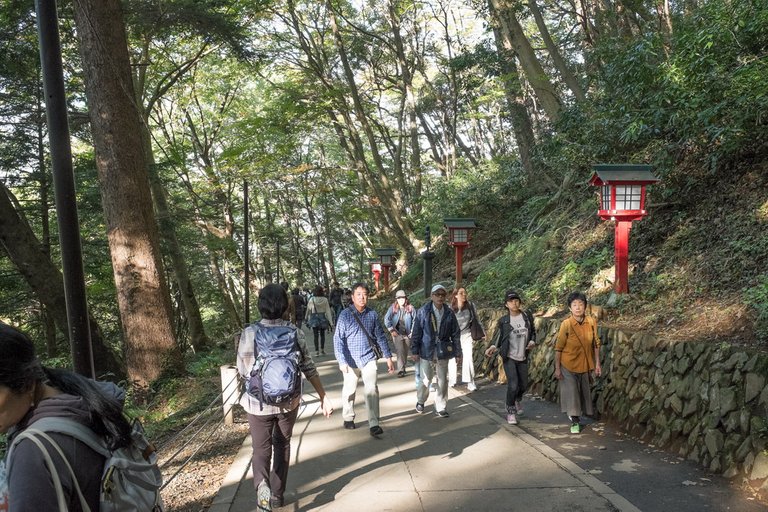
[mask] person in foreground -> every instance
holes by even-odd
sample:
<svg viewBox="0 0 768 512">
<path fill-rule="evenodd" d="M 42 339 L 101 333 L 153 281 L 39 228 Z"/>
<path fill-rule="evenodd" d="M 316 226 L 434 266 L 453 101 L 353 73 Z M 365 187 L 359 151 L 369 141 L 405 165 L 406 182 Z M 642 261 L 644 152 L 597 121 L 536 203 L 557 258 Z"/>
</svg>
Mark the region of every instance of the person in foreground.
<svg viewBox="0 0 768 512">
<path fill-rule="evenodd" d="M 486 351 L 486 356 L 490 357 L 498 353 L 501 357 L 507 381 L 506 406 L 508 424 L 518 425 L 517 415 L 522 413 L 522 397 L 528 386 L 528 358 L 529 352 L 535 345 L 535 329 L 532 315 L 527 311 L 521 309 L 521 297 L 515 290 L 509 290 L 505 295 L 505 305 L 509 314 L 499 318 L 496 329 L 490 345 Z"/>
<path fill-rule="evenodd" d="M 352 288 L 352 305 L 342 310 L 339 315 L 334 337 L 335 356 L 343 375 L 342 404 L 343 427 L 350 430 L 356 428 L 354 405 L 357 386 L 361 376 L 363 380 L 364 391 L 370 434 L 376 438 L 384 432 L 379 423 L 379 392 L 377 384 L 377 357 L 374 347 L 376 345 L 385 359 L 389 373 L 394 373 L 394 366 L 385 333 L 379 320 L 377 312 L 367 307 L 369 291 L 368 286 L 363 283 L 355 283 Z"/>
<path fill-rule="evenodd" d="M 431 289 L 431 300 L 418 309 L 414 323 L 411 341 L 411 353 L 416 371 L 416 392 L 417 398 L 416 411 L 423 414 L 425 403 L 429 395 L 429 385 L 436 372 L 437 378 L 437 387 L 434 401 L 436 415 L 441 418 L 448 418 L 447 404 L 448 384 L 448 361 L 452 358 L 457 358 L 457 365 L 461 364 L 462 355 L 459 324 L 453 311 L 445 305 L 447 292 L 444 286 L 437 284 Z"/>
<path fill-rule="evenodd" d="M 602 374 L 599 353 L 601 343 L 597 333 L 597 324 L 595 319 L 586 315 L 587 297 L 582 293 L 577 291 L 570 294 L 567 299 L 567 304 L 570 308 L 571 316 L 562 322 L 557 337 L 555 348 L 555 377 L 559 382 L 559 390 L 561 410 L 569 416 L 571 423 L 570 433 L 577 434 L 581 431 L 580 418 L 584 414 L 590 416 L 594 414 L 591 393 L 591 371 L 598 377 Z"/>
<path fill-rule="evenodd" d="M 283 506 L 290 458 L 290 442 L 301 399 L 301 394 L 282 405 L 271 405 L 264 403 L 249 393 L 243 393 L 240 403 L 246 412 L 253 446 L 252 467 L 257 495 L 257 510 L 266 511 Z M 289 322 L 281 319 L 288 306 L 288 298 L 284 289 L 276 284 L 269 284 L 259 292 L 258 307 L 262 320 L 257 324 L 251 324 L 244 331 L 240 339 L 237 356 L 238 373 L 245 379 L 249 378 L 258 356 L 256 336 L 268 339 L 267 332 L 259 333 L 260 329 L 272 330 L 291 336 L 295 334 L 300 354 L 298 364 L 301 371 L 317 392 L 323 414 L 328 417 L 333 413 L 333 407 L 326 394 L 314 362 L 309 353 L 302 331 Z"/>
<path fill-rule="evenodd" d="M 7 444 L 11 446 L 14 439 L 41 419 L 53 417 L 71 420 L 89 428 L 104 440 L 110 450 L 130 445 L 132 426 L 122 414 L 124 391 L 112 383 L 95 381 L 70 371 L 43 367 L 36 356 L 33 343 L 25 334 L 8 325 L 0 323 L 0 433 L 8 433 Z M 20 438 L 7 461 L 8 479 L 8 510 L 15 512 L 35 512 L 59 510 L 56 491 L 41 449 L 30 438 Z M 100 488 L 105 458 L 83 442 L 69 435 L 49 431 L 48 434 L 61 449 L 66 461 L 54 453 L 50 445 L 51 458 L 62 485 L 67 508 L 71 512 L 84 510 L 76 490 L 78 485 L 90 510 L 99 510 Z M 66 467 L 67 462 L 72 467 L 72 472 Z"/>
</svg>

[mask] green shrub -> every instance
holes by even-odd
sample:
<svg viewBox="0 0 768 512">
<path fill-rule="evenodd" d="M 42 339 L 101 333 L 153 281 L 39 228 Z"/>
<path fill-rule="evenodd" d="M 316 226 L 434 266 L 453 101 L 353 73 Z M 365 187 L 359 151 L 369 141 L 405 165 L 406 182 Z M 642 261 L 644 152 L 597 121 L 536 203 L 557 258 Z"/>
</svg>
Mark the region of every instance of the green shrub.
<svg viewBox="0 0 768 512">
<path fill-rule="evenodd" d="M 755 333 L 762 342 L 768 341 L 768 275 L 764 274 L 758 280 L 757 285 L 747 289 L 744 293 L 744 300 L 747 305 L 751 307 L 756 314 L 756 318 Z"/>
</svg>

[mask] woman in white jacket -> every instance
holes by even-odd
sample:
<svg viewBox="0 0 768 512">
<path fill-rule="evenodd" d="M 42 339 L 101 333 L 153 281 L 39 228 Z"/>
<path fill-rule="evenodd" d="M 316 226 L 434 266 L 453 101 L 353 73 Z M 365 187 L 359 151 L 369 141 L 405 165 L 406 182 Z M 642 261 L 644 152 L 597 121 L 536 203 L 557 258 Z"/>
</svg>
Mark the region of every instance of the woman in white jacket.
<svg viewBox="0 0 768 512">
<path fill-rule="evenodd" d="M 306 309 L 306 322 L 309 327 L 313 329 L 314 337 L 315 356 L 326 355 L 324 348 L 325 344 L 325 330 L 332 330 L 333 322 L 331 307 L 325 295 L 325 288 L 319 284 L 315 289 L 313 297 L 308 302 Z"/>
</svg>

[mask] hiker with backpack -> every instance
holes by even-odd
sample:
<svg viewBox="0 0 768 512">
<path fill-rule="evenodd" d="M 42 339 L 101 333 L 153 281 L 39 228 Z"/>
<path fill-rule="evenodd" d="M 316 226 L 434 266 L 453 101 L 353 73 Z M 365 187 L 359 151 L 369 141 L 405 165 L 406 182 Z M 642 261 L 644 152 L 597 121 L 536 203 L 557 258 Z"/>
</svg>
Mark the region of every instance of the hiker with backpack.
<svg viewBox="0 0 768 512">
<path fill-rule="evenodd" d="M 497 354 L 501 357 L 507 381 L 506 405 L 507 415 L 507 424 L 518 425 L 518 415 L 522 414 L 522 397 L 528 386 L 528 358 L 529 352 L 535 345 L 535 328 L 532 315 L 529 311 L 521 309 L 522 299 L 516 290 L 509 290 L 505 295 L 505 304 L 508 314 L 499 318 L 491 343 L 485 353 L 488 358 Z"/>
<path fill-rule="evenodd" d="M 161 511 L 162 507 L 159 491 L 162 479 L 154 458 L 146 463 L 146 488 L 132 488 L 128 491 L 132 496 L 128 499 L 121 484 L 126 480 L 119 469 L 109 468 L 114 454 L 134 449 L 133 428 L 123 414 L 123 390 L 110 382 L 98 382 L 67 370 L 43 367 L 36 356 L 34 345 L 25 334 L 10 326 L 0 323 L 0 433 L 7 433 L 8 452 L 0 470 L 6 477 L 3 482 L 7 509 L 13 512 L 126 510 Z M 116 486 L 111 492 L 105 491 L 110 485 Z M 111 480 L 114 475 L 120 482 Z"/>
<path fill-rule="evenodd" d="M 269 284 L 259 292 L 258 307 L 262 320 L 245 328 L 240 338 L 237 357 L 237 365 L 240 376 L 245 380 L 245 389 L 240 402 L 247 414 L 253 449 L 252 466 L 257 496 L 257 511 L 267 511 L 283 505 L 290 458 L 290 442 L 302 395 L 301 373 L 307 378 L 317 393 L 321 410 L 327 418 L 332 414 L 333 408 L 325 392 L 317 370 L 306 345 L 303 332 L 291 323 L 281 319 L 288 306 L 288 298 L 284 288 L 275 284 Z"/>
</svg>

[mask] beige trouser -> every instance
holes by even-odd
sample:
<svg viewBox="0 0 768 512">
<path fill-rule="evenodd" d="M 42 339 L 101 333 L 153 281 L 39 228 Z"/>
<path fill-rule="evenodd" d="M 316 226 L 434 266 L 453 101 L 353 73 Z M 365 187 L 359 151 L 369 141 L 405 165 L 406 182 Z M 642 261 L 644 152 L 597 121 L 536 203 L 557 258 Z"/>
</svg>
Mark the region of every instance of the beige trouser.
<svg viewBox="0 0 768 512">
<path fill-rule="evenodd" d="M 342 411 L 342 416 L 344 421 L 354 421 L 355 417 L 354 405 L 357 387 L 360 377 L 363 378 L 365 403 L 368 415 L 369 428 L 379 425 L 379 393 L 377 383 L 377 365 L 376 360 L 372 360 L 365 365 L 362 369 L 357 368 L 347 367 L 347 371 L 343 373 L 342 402 L 343 406 Z"/>
</svg>

